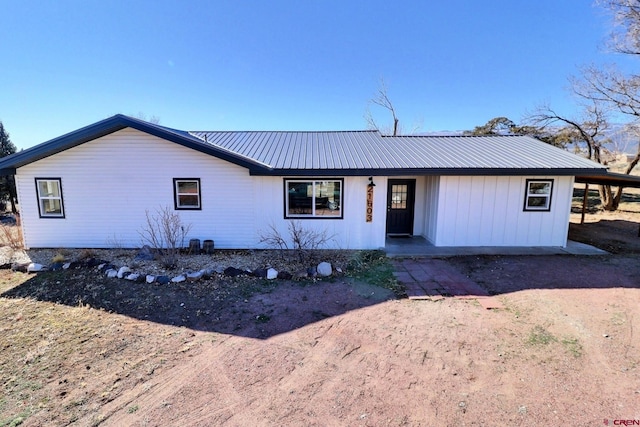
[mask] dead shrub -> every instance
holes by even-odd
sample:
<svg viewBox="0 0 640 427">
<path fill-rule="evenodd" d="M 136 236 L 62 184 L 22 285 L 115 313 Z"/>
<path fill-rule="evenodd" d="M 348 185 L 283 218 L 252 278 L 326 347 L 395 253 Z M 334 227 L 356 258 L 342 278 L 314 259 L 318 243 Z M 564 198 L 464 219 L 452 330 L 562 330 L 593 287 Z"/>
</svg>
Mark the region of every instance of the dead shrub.
<svg viewBox="0 0 640 427">
<path fill-rule="evenodd" d="M 149 245 L 156 253 L 157 257 L 165 268 L 176 268 L 180 255 L 180 251 L 184 246 L 184 241 L 192 226 L 191 224 L 184 224 L 181 219 L 180 215 L 167 206 L 164 206 L 157 209 L 155 214 L 150 214 L 148 210 L 145 211 L 146 217 L 146 224 L 139 232 L 143 245 Z"/>
<path fill-rule="evenodd" d="M 17 224 L 10 224 L 0 223 L 0 244 L 4 246 L 8 246 L 15 250 L 23 249 L 23 241 L 21 231 L 21 227 Z"/>
<path fill-rule="evenodd" d="M 311 252 L 324 248 L 330 240 L 334 239 L 334 235 L 330 235 L 326 229 L 319 231 L 305 228 L 300 221 L 289 221 L 287 226 L 288 230 L 288 236 L 284 237 L 274 224 L 270 224 L 267 230 L 259 233 L 260 242 L 272 248 L 279 249 L 284 253 L 290 253 L 297 257 L 300 262 L 310 257 Z"/>
</svg>

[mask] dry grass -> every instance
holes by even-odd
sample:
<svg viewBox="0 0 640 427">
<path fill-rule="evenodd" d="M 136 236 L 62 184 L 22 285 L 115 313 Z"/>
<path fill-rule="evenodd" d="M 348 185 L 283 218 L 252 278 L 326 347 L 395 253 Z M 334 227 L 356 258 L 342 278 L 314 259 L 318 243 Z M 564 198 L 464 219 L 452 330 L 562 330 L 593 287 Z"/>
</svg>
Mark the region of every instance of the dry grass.
<svg viewBox="0 0 640 427">
<path fill-rule="evenodd" d="M 19 225 L 12 225 L 0 223 L 0 246 L 8 246 L 15 250 L 22 249 L 23 247 L 23 241 L 22 237 L 21 228 Z"/>
<path fill-rule="evenodd" d="M 139 321 L 80 304 L 76 307 L 30 298 L 6 298 L 6 292 L 29 281 L 40 280 L 38 276 L 6 271 L 0 271 L 0 292 L 4 293 L 0 301 L 0 347 L 1 351 L 0 380 L 2 387 L 0 401 L 0 426 L 19 425 L 28 419 L 30 425 L 66 425 L 110 401 L 163 366 L 169 356 L 192 338 L 187 330 L 161 325 L 144 326 L 144 332 L 136 333 Z M 58 280 L 45 286 L 63 285 Z"/>
</svg>

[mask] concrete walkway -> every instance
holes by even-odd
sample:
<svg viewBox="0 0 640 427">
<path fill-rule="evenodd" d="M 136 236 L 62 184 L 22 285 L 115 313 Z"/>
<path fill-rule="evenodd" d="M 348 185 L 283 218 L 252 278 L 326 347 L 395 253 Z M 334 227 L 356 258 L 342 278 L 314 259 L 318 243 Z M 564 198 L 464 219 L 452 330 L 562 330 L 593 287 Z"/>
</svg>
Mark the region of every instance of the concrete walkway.
<svg viewBox="0 0 640 427">
<path fill-rule="evenodd" d="M 490 296 L 487 291 L 470 279 L 460 273 L 443 260 L 428 258 L 408 259 L 393 259 L 392 262 L 397 280 L 405 286 L 409 299 L 425 299 L 434 301 L 448 297 L 476 299 L 484 308 L 489 309 L 503 308 L 502 304 L 494 297 Z"/>
<path fill-rule="evenodd" d="M 432 245 L 420 236 L 414 236 L 405 238 L 387 238 L 385 244 L 384 250 L 389 258 L 390 257 L 426 256 L 427 257 L 473 255 L 559 255 L 563 254 L 580 255 L 604 255 L 608 254 L 607 252 L 589 245 L 568 240 L 566 247 L 436 247 Z"/>
</svg>

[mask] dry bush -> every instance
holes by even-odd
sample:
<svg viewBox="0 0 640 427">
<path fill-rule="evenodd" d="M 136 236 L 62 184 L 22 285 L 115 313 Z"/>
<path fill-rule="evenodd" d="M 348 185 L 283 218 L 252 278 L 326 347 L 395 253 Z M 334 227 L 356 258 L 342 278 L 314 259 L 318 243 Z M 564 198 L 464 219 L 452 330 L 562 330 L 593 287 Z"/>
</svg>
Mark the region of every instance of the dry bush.
<svg viewBox="0 0 640 427">
<path fill-rule="evenodd" d="M 21 227 L 18 225 L 12 225 L 0 223 L 0 244 L 3 246 L 8 246 L 15 250 L 23 249 L 23 241 L 21 231 Z"/>
<path fill-rule="evenodd" d="M 156 251 L 156 254 L 161 263 L 167 268 L 176 268 L 180 255 L 180 251 L 184 246 L 184 241 L 192 226 L 191 224 L 183 224 L 180 215 L 167 206 L 158 208 L 153 216 L 147 209 L 146 213 L 146 224 L 139 232 L 143 245 L 148 245 Z"/>
<path fill-rule="evenodd" d="M 301 261 L 308 257 L 310 252 L 324 248 L 328 242 L 334 238 L 334 235 L 330 235 L 326 229 L 319 231 L 305 228 L 300 221 L 290 221 L 287 226 L 288 230 L 288 238 L 285 238 L 273 224 L 269 225 L 267 230 L 259 233 L 260 242 L 270 247 L 279 249 L 282 251 L 291 251 Z"/>
</svg>

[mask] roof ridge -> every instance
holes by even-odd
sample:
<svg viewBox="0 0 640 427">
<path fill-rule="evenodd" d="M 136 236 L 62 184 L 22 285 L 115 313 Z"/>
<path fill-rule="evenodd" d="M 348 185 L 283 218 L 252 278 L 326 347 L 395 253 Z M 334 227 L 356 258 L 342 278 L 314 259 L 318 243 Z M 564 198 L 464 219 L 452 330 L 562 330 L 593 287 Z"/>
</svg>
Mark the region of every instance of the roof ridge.
<svg viewBox="0 0 640 427">
<path fill-rule="evenodd" d="M 458 138 L 467 138 L 490 137 L 521 137 L 526 136 L 534 138 L 533 136 L 526 134 L 511 134 L 503 135 L 505 134 L 487 135 L 478 135 L 458 134 L 444 135 L 438 134 L 440 135 L 395 135 L 397 136 L 389 135 L 381 135 L 381 137 L 386 138 L 426 138 L 424 137 L 433 138 L 449 138 L 453 137 Z"/>
<path fill-rule="evenodd" d="M 301 130 L 303 131 L 295 130 L 190 130 L 186 132 L 193 133 L 259 133 L 379 133 L 379 130 L 320 130 L 316 131 L 312 130 Z"/>
</svg>

